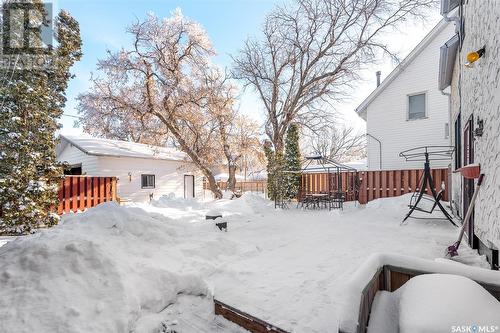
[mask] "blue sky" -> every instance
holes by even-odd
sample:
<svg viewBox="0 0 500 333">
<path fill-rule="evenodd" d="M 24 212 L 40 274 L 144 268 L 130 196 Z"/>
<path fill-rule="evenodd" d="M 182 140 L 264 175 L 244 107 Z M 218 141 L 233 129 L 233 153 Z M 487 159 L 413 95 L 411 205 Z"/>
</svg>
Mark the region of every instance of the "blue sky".
<svg viewBox="0 0 500 333">
<path fill-rule="evenodd" d="M 83 43 L 83 59 L 73 67 L 72 71 L 76 76 L 70 83 L 67 92 L 68 101 L 65 110 L 65 114 L 76 115 L 76 97 L 88 88 L 91 72 L 95 72 L 97 60 L 106 56 L 106 50 L 116 50 L 123 46 L 128 47 L 130 40 L 125 31 L 127 26 L 139 19 L 144 18 L 147 12 L 153 11 L 160 17 L 169 16 L 171 11 L 178 7 L 182 10 L 183 14 L 199 22 L 207 32 L 218 53 L 215 62 L 222 66 L 231 66 L 231 54 L 236 54 L 248 36 L 258 35 L 266 14 L 278 3 L 283 1 L 267 0 L 159 0 L 61 0 L 54 2 L 55 12 L 62 8 L 67 10 L 79 21 Z M 379 63 L 366 70 L 365 81 L 360 82 L 357 90 L 358 94 L 341 106 L 340 111 L 344 120 L 363 132 L 364 122 L 357 117 L 353 110 L 370 92 L 374 88 L 372 74 L 377 70 L 382 69 L 384 78 L 395 65 L 387 59 L 382 59 Z M 396 51 L 405 56 L 439 20 L 438 12 L 432 14 L 427 24 L 409 22 L 399 31 L 387 36 Z M 258 100 L 251 91 L 246 91 L 240 102 L 241 111 L 262 120 L 264 116 Z M 63 116 L 61 120 L 64 133 L 80 133 L 81 129 L 73 128 L 74 118 Z"/>
</svg>

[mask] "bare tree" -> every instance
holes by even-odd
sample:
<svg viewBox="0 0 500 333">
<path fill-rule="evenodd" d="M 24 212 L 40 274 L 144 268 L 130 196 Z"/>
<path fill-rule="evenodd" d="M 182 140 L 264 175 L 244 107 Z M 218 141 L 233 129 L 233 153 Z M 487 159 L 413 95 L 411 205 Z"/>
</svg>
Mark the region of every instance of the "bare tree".
<svg viewBox="0 0 500 333">
<path fill-rule="evenodd" d="M 291 5 L 285 5 L 277 8 L 267 16 L 263 29 L 263 39 L 259 41 L 254 39 L 247 40 L 239 55 L 235 58 L 234 75 L 255 89 L 259 96 L 267 113 L 266 133 L 278 152 L 283 152 L 285 132 L 292 122 L 297 122 L 313 131 L 317 131 L 331 113 L 324 111 L 343 98 L 354 80 L 358 79 L 357 73 L 362 66 L 373 61 L 378 52 L 389 52 L 388 47 L 379 38 L 382 32 L 411 17 L 422 16 L 425 9 L 434 5 L 435 0 L 297 0 Z"/>
<path fill-rule="evenodd" d="M 356 133 L 352 127 L 343 127 L 329 126 L 322 134 L 318 135 L 313 134 L 308 140 L 307 145 L 311 148 L 313 153 L 323 156 L 338 162 L 346 162 L 364 157 L 366 154 L 366 142 L 364 134 Z"/>
<path fill-rule="evenodd" d="M 235 88 L 229 81 L 229 76 L 219 70 L 214 69 L 206 78 L 209 89 L 210 95 L 208 99 L 208 107 L 210 115 L 217 124 L 220 137 L 220 145 L 226 159 L 228 170 L 228 183 L 227 188 L 234 193 L 236 186 L 236 172 L 243 158 L 245 163 L 248 161 L 247 157 L 259 150 L 258 129 L 256 122 L 239 114 L 235 107 Z"/>
<path fill-rule="evenodd" d="M 106 59 L 99 61 L 98 66 L 101 77 L 93 79 L 93 84 L 89 92 L 81 96 L 80 102 L 97 97 L 101 102 L 98 108 L 104 112 L 127 113 L 126 118 L 130 117 L 145 130 L 166 130 L 180 148 L 202 172 L 216 198 L 221 198 L 222 194 L 211 171 L 212 167 L 220 160 L 217 147 L 219 134 L 218 123 L 210 114 L 209 102 L 213 92 L 207 82 L 213 67 L 211 59 L 215 52 L 204 30 L 195 22 L 184 17 L 177 9 L 170 18 L 159 19 L 151 13 L 144 21 L 132 25 L 127 31 L 133 36 L 132 48 L 115 53 L 110 53 Z M 81 112 L 90 111 L 85 103 L 81 103 Z M 119 117 L 110 117 L 110 121 L 119 121 Z"/>
<path fill-rule="evenodd" d="M 137 112 L 133 106 L 131 97 L 135 98 L 139 101 L 144 101 L 143 97 L 137 94 L 140 91 L 128 91 L 128 96 L 120 96 L 119 99 L 116 95 L 119 91 L 121 87 L 114 87 L 112 81 L 95 79 L 93 81 L 94 86 L 92 90 L 78 97 L 79 103 L 77 107 L 80 117 L 75 124 L 83 126 L 83 131 L 92 135 L 110 139 L 114 139 L 154 145 L 165 145 L 168 139 L 168 131 L 165 125 L 149 113 Z"/>
</svg>

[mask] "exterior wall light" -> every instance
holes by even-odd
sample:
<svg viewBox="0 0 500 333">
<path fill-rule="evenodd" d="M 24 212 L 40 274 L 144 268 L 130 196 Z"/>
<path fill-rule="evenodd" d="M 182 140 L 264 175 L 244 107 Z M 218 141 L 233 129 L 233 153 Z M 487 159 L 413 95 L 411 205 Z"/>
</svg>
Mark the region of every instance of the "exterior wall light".
<svg viewBox="0 0 500 333">
<path fill-rule="evenodd" d="M 133 181 L 132 180 L 132 176 L 131 172 L 128 172 L 129 182 Z"/>
<path fill-rule="evenodd" d="M 482 48 L 476 51 L 468 53 L 466 57 L 467 63 L 466 61 L 465 66 L 470 67 L 471 67 L 471 65 L 483 56 L 485 52 L 485 46 L 482 47 Z"/>
</svg>

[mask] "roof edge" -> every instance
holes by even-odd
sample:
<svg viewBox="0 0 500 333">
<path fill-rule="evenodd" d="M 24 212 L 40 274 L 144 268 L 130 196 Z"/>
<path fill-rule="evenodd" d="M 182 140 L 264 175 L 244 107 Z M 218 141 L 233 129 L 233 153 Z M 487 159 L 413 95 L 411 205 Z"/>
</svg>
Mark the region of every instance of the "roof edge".
<svg viewBox="0 0 500 333">
<path fill-rule="evenodd" d="M 117 154 L 107 154 L 91 152 L 85 149 L 61 133 L 59 137 L 65 140 L 75 147 L 80 150 L 84 153 L 91 156 L 104 157 L 127 158 L 143 159 L 158 160 L 159 160 L 188 163 L 193 163 L 192 161 L 187 159 L 183 159 L 179 160 L 180 159 L 167 158 L 151 157 L 143 156 L 145 157 L 137 156 L 125 156 Z"/>
</svg>

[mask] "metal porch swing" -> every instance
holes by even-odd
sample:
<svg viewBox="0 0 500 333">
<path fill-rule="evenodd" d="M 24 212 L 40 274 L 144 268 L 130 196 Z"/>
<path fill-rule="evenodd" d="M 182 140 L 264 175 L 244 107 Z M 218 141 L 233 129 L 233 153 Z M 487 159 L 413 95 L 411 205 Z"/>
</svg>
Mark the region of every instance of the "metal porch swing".
<svg viewBox="0 0 500 333">
<path fill-rule="evenodd" d="M 414 211 L 418 211 L 430 214 L 438 207 L 449 222 L 456 226 L 457 226 L 452 217 L 442 205 L 440 200 L 443 198 L 444 188 L 437 192 L 433 185 L 434 183 L 432 176 L 430 165 L 430 161 L 445 160 L 450 160 L 455 148 L 452 146 L 423 146 L 410 149 L 400 152 L 399 156 L 405 158 L 406 161 L 424 161 L 424 171 L 419 182 L 420 186 L 419 191 L 414 193 L 411 197 L 409 207 L 410 209 L 401 223 L 402 225 L 409 217 L 418 218 L 418 217 L 411 216 Z M 427 210 L 418 206 L 422 199 L 430 201 L 433 203 L 431 209 Z M 427 195 L 425 192 L 428 186 L 432 195 Z"/>
</svg>

